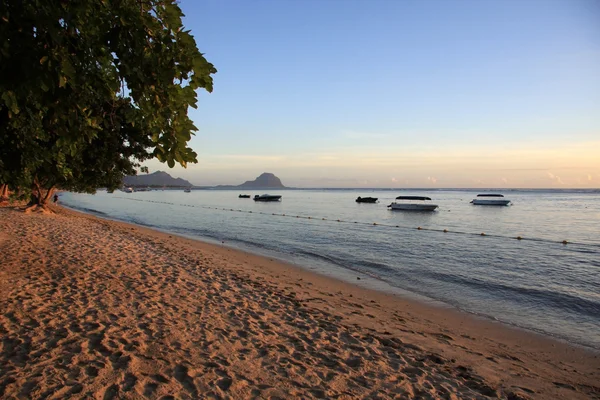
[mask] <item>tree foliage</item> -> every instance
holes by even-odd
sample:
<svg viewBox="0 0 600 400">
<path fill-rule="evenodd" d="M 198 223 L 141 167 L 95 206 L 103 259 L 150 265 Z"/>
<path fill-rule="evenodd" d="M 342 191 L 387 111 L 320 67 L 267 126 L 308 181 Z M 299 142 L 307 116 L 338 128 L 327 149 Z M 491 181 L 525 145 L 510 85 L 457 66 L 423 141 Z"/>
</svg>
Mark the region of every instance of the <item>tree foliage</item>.
<svg viewBox="0 0 600 400">
<path fill-rule="evenodd" d="M 4 0 L 0 5 L 0 183 L 8 183 L 12 186 L 51 189 L 55 187 L 75 191 L 92 192 L 98 187 L 116 188 L 125 174 L 133 174 L 141 161 L 153 157 L 173 167 L 176 162 L 184 166 L 191 162 L 197 162 L 195 152 L 186 145 L 197 129 L 188 116 L 188 108 L 197 106 L 197 88 L 212 92 L 212 76 L 217 71 L 199 51 L 192 35 L 182 25 L 183 13 L 174 0 Z"/>
</svg>

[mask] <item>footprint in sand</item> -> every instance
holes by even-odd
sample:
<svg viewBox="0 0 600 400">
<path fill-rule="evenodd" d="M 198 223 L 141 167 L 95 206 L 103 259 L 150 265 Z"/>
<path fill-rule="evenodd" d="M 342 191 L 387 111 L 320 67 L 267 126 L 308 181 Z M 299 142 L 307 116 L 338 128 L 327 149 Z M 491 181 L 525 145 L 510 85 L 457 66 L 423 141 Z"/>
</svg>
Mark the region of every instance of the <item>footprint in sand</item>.
<svg viewBox="0 0 600 400">
<path fill-rule="evenodd" d="M 195 398 L 197 394 L 197 389 L 193 382 L 193 380 L 188 374 L 188 368 L 181 364 L 179 364 L 175 367 L 173 375 L 177 381 L 179 381 L 186 390 Z"/>
<path fill-rule="evenodd" d="M 130 373 L 126 373 L 123 379 L 122 388 L 124 392 L 126 392 L 132 390 L 137 382 L 138 378 L 134 375 Z"/>
<path fill-rule="evenodd" d="M 158 387 L 158 383 L 154 382 L 147 382 L 144 386 L 144 390 L 143 395 L 147 397 L 151 397 L 154 393 Z"/>
<path fill-rule="evenodd" d="M 118 398 L 119 391 L 119 387 L 115 384 L 106 389 L 106 390 L 103 397 L 101 398 L 104 400 L 111 400 L 117 398 Z"/>
</svg>

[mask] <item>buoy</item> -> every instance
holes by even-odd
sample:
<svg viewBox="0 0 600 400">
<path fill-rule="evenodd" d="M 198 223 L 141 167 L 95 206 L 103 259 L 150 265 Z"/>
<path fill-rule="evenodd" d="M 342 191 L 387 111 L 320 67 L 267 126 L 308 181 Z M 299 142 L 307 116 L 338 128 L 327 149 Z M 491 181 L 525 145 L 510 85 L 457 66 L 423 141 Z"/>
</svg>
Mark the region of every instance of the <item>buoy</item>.
<svg viewBox="0 0 600 400">
<path fill-rule="evenodd" d="M 377 223 L 373 223 L 373 225 L 377 225 Z"/>
<path fill-rule="evenodd" d="M 563 244 L 565 245 L 569 243 L 568 242 L 567 240 L 563 240 L 562 243 Z"/>
<path fill-rule="evenodd" d="M 482 236 L 486 236 L 485 233 L 482 232 L 480 235 Z"/>
<path fill-rule="evenodd" d="M 308 218 L 309 219 L 311 219 L 310 215 Z"/>
<path fill-rule="evenodd" d="M 285 214 L 282 214 L 282 216 L 285 216 Z"/>
<path fill-rule="evenodd" d="M 446 233 L 448 232 L 447 229 L 444 229 L 443 232 Z"/>
<path fill-rule="evenodd" d="M 516 239 L 518 240 L 522 240 L 522 237 L 521 236 L 517 236 Z"/>
<path fill-rule="evenodd" d="M 396 228 L 399 228 L 398 224 L 397 226 L 396 224 Z"/>
<path fill-rule="evenodd" d="M 338 218 L 337 222 L 341 222 Z"/>
<path fill-rule="evenodd" d="M 322 220 L 327 220 L 324 218 L 322 218 Z"/>
<path fill-rule="evenodd" d="M 419 230 L 423 229 L 419 226 L 419 227 L 416 228 Z"/>
<path fill-rule="evenodd" d="M 361 280 L 361 278 L 359 277 L 357 277 L 357 280 Z"/>
</svg>

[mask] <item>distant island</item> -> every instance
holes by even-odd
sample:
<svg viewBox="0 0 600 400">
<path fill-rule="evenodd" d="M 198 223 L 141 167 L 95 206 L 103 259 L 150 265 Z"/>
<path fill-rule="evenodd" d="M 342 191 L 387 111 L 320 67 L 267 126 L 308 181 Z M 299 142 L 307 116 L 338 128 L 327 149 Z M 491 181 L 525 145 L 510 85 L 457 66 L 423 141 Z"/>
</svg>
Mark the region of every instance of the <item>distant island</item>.
<svg viewBox="0 0 600 400">
<path fill-rule="evenodd" d="M 237 188 L 256 189 L 276 189 L 285 188 L 280 179 L 273 174 L 265 172 L 263 173 L 253 181 L 247 181 L 242 184 L 237 186 Z"/>
<path fill-rule="evenodd" d="M 156 172 L 149 174 L 130 176 L 124 177 L 123 182 L 124 185 L 130 187 L 190 187 L 194 186 L 188 181 L 180 178 L 175 178 L 163 171 L 156 171 Z"/>
<path fill-rule="evenodd" d="M 282 183 L 280 179 L 272 173 L 265 172 L 255 179 L 251 181 L 247 181 L 242 184 L 238 185 L 219 185 L 214 187 L 214 189 L 250 189 L 254 190 L 259 189 L 284 189 L 286 188 Z"/>
<path fill-rule="evenodd" d="M 262 189 L 282 189 L 286 188 L 282 183 L 280 179 L 272 173 L 265 172 L 252 181 L 247 181 L 239 185 L 221 185 L 209 187 L 205 186 L 201 187 L 195 186 L 188 181 L 181 178 L 174 178 L 166 172 L 162 171 L 158 171 L 150 174 L 137 175 L 124 177 L 123 182 L 123 186 L 138 188 L 142 187 L 163 188 L 181 188 L 212 189 L 249 189 L 253 190 Z"/>
</svg>

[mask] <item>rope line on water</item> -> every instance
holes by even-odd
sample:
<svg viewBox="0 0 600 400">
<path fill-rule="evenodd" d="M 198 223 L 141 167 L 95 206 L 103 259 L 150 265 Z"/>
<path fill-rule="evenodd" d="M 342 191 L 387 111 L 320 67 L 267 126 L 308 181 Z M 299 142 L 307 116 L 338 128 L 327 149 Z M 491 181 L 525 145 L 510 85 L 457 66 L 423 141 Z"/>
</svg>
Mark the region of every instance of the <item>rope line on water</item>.
<svg viewBox="0 0 600 400">
<path fill-rule="evenodd" d="M 353 221 L 349 221 L 338 219 L 331 219 L 323 217 L 302 216 L 302 215 L 280 213 L 269 213 L 260 211 L 256 211 L 196 205 L 168 202 L 130 198 L 126 197 L 114 196 L 116 198 L 134 201 L 145 202 L 195 208 L 232 212 L 238 212 L 242 213 L 266 215 L 291 218 L 312 220 L 319 221 L 324 221 L 336 223 L 353 224 L 394 228 L 409 230 L 427 231 L 454 234 L 495 238 L 510 239 L 520 241 L 526 241 L 548 243 L 557 243 L 565 245 L 570 244 L 582 246 L 596 247 L 600 247 L 600 245 L 590 243 L 574 242 L 565 240 L 561 241 L 548 239 L 518 236 L 512 236 L 493 234 L 489 234 L 484 232 L 478 233 L 436 228 L 418 227 L 412 227 L 400 225 L 388 224 L 375 222 Z"/>
</svg>

